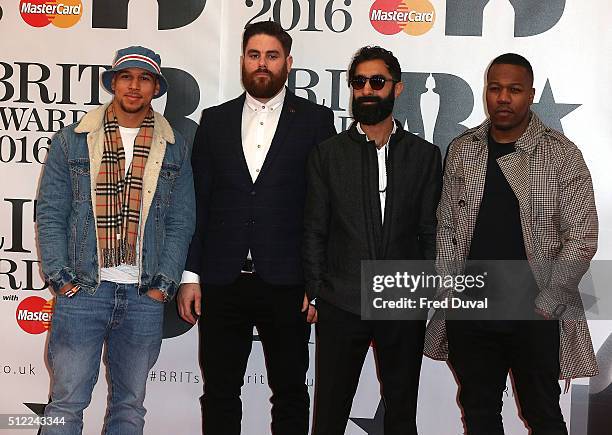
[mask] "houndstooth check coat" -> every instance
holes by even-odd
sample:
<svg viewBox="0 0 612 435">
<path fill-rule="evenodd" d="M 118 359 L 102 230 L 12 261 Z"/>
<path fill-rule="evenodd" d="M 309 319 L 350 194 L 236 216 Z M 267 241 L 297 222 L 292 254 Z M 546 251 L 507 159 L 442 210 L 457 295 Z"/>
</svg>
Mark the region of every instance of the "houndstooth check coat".
<svg viewBox="0 0 612 435">
<path fill-rule="evenodd" d="M 597 249 L 598 223 L 591 177 L 580 150 L 562 134 L 545 126 L 535 114 L 531 112 L 531 120 L 526 130 L 516 143 L 516 151 L 496 159 L 519 202 L 521 224 L 527 258 L 539 288 L 535 307 L 560 319 L 560 379 L 595 376 L 598 370 L 582 302 L 578 290 L 578 285 Z M 461 274 L 465 266 L 485 184 L 488 151 L 487 140 L 490 124 L 489 119 L 479 126 L 465 132 L 450 144 L 445 166 L 442 196 L 437 212 L 438 219 L 436 264 L 439 274 L 448 275 Z M 448 359 L 448 351 L 444 311 L 438 310 L 428 325 L 425 344 L 425 354 L 434 359 Z M 439 296 L 444 297 L 443 290 Z"/>
</svg>

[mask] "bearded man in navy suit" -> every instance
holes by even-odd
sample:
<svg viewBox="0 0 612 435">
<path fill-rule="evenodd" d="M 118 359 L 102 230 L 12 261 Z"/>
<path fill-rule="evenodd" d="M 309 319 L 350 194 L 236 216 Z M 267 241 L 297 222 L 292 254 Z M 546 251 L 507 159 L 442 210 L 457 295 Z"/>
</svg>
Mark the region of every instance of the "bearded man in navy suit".
<svg viewBox="0 0 612 435">
<path fill-rule="evenodd" d="M 201 398 L 204 435 L 231 435 L 240 433 L 242 408 L 240 393 L 252 343 L 252 330 L 256 326 L 263 346 L 269 385 L 272 391 L 272 432 L 276 434 L 308 434 L 309 398 L 305 379 L 309 361 L 310 322 L 316 321 L 316 312 L 305 294 L 301 254 L 306 186 L 305 169 L 308 153 L 314 146 L 335 134 L 332 111 L 295 95 L 284 86 L 293 61 L 290 55 L 292 38 L 276 23 L 267 21 L 249 25 L 244 31 L 241 62 L 243 85 L 246 91 L 240 97 L 204 111 L 195 137 L 192 161 L 197 202 L 197 221 L 178 298 L 179 313 L 186 320 L 194 324 L 199 316 L 200 352 L 204 381 L 204 394 Z"/>
</svg>

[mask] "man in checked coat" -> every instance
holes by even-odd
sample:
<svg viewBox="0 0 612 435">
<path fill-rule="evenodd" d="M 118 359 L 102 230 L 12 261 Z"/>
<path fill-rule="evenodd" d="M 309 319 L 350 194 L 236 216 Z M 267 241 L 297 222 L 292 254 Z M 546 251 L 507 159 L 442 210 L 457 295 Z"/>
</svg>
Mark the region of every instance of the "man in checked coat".
<svg viewBox="0 0 612 435">
<path fill-rule="evenodd" d="M 568 435 L 559 404 L 560 390 L 559 379 L 595 376 L 598 371 L 578 286 L 597 248 L 598 223 L 591 177 L 579 149 L 561 133 L 546 127 L 530 109 L 534 96 L 532 68 L 526 58 L 509 52 L 494 59 L 487 72 L 486 100 L 489 117 L 483 124 L 466 132 L 451 142 L 446 159 L 442 197 L 438 208 L 437 267 L 440 275 L 462 275 L 471 260 L 504 260 L 526 264 L 525 271 L 519 278 L 505 281 L 501 287 L 509 287 L 513 292 L 504 296 L 529 310 L 522 320 L 449 320 L 450 312 L 438 311 L 428 326 L 424 353 L 435 359 L 448 359 L 460 384 L 459 400 L 463 410 L 464 423 L 469 435 L 504 435 L 501 410 L 507 375 L 511 369 L 521 412 L 534 435 Z M 439 293 L 441 297 L 457 294 L 450 289 Z M 485 290 L 490 296 L 500 288 L 490 286 Z"/>
</svg>

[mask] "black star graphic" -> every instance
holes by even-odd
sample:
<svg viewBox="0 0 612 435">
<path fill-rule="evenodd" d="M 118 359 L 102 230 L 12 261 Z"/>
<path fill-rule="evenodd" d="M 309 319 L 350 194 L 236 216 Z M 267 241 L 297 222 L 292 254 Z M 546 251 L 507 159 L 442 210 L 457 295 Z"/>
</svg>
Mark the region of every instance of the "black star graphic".
<svg viewBox="0 0 612 435">
<path fill-rule="evenodd" d="M 358 426 L 369 435 L 384 435 L 384 416 L 385 412 L 383 400 L 381 399 L 378 405 L 377 409 L 373 418 L 355 418 L 351 417 L 350 420 Z"/>
<path fill-rule="evenodd" d="M 42 417 L 44 416 L 45 409 L 47 405 L 48 404 L 34 403 L 23 403 L 26 407 L 36 414 L 37 416 Z M 41 428 L 38 429 L 37 435 L 41 433 Z"/>
<path fill-rule="evenodd" d="M 549 80 L 547 80 L 538 103 L 532 104 L 532 109 L 547 126 L 563 133 L 563 128 L 561 123 L 561 119 L 582 105 L 580 104 L 568 104 L 556 103 Z"/>
<path fill-rule="evenodd" d="M 45 404 L 37 403 L 23 403 L 25 406 L 37 415 L 41 417 L 44 416 L 44 412 L 47 405 L 45 402 Z"/>
</svg>

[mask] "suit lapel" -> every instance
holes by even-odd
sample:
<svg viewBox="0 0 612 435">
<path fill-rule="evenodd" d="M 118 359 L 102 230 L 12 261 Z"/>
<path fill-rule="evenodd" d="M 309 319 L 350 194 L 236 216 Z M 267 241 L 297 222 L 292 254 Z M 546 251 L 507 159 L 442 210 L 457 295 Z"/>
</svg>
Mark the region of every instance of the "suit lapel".
<svg viewBox="0 0 612 435">
<path fill-rule="evenodd" d="M 265 176 L 282 146 L 287 135 L 290 130 L 296 111 L 294 100 L 294 95 L 288 90 L 287 90 L 281 113 L 277 127 L 269 149 L 263 164 L 261 172 L 257 178 L 256 183 Z"/>
<path fill-rule="evenodd" d="M 228 129 L 227 133 L 229 137 L 229 145 L 240 163 L 242 173 L 252 185 L 252 181 L 244 153 L 242 139 L 242 118 L 246 95 L 244 92 L 242 95 L 234 100 L 234 105 L 231 109 L 231 114 L 228 118 Z"/>
</svg>

